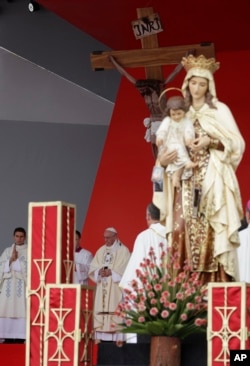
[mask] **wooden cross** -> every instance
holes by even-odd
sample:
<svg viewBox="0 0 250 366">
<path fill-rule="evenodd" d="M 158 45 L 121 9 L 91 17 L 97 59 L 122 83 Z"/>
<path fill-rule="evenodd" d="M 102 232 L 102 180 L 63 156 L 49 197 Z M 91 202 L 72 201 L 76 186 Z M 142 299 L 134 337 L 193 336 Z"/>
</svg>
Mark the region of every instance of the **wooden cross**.
<svg viewBox="0 0 250 366">
<path fill-rule="evenodd" d="M 163 73 L 162 66 L 181 63 L 180 62 L 183 56 L 190 50 L 194 50 L 196 56 L 202 54 L 206 57 L 214 57 L 214 44 L 205 42 L 206 43 L 168 47 L 158 47 L 158 39 L 157 33 L 141 39 L 142 49 L 138 49 L 121 51 L 109 51 L 105 52 L 99 51 L 92 52 L 90 57 L 92 69 L 95 70 L 113 69 L 114 67 L 109 58 L 110 55 L 114 57 L 118 63 L 124 67 L 134 68 L 139 67 L 145 67 L 146 79 L 152 79 L 163 80 Z M 154 13 L 153 8 L 149 7 L 150 8 L 137 8 L 137 17 L 140 19 L 149 16 Z"/>
</svg>

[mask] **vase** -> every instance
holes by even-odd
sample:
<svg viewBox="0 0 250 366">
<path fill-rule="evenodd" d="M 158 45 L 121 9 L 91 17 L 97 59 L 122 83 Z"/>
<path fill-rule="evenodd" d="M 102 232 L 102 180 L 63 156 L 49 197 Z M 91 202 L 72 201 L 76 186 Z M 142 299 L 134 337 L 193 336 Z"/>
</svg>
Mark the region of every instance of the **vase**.
<svg viewBox="0 0 250 366">
<path fill-rule="evenodd" d="M 180 338 L 176 337 L 162 336 L 151 336 L 150 353 L 150 366 L 181 366 L 181 342 Z"/>
</svg>

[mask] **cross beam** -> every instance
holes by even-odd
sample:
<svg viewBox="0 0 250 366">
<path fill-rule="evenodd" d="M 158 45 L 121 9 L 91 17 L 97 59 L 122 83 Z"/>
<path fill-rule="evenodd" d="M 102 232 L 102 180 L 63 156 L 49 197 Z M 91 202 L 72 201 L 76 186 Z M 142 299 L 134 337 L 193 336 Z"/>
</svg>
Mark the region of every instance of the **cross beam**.
<svg viewBox="0 0 250 366">
<path fill-rule="evenodd" d="M 202 54 L 206 57 L 214 57 L 214 43 L 202 43 L 200 44 L 194 44 L 181 46 L 177 46 L 156 48 L 144 49 L 140 49 L 117 51 L 96 51 L 92 52 L 90 56 L 92 69 L 95 71 L 107 69 L 111 69 L 115 68 L 114 64 L 108 59 L 111 54 L 116 60 L 120 64 L 124 67 L 134 68 L 137 67 L 158 66 L 157 67 L 165 65 L 178 64 L 181 60 L 185 53 L 191 50 L 194 50 L 196 56 Z"/>
</svg>

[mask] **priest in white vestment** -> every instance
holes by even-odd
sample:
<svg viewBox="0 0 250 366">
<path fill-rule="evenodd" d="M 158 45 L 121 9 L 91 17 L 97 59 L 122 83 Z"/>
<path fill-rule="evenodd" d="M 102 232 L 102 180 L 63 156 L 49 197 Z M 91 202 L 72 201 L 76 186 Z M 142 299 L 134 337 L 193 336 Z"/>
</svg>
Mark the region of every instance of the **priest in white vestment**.
<svg viewBox="0 0 250 366">
<path fill-rule="evenodd" d="M 132 290 L 132 288 L 130 285 L 132 280 L 139 280 L 136 276 L 136 270 L 140 268 L 140 263 L 142 263 L 143 259 L 148 257 L 149 252 L 151 247 L 153 248 L 156 256 L 156 262 L 158 266 L 160 263 L 160 259 L 161 253 L 160 244 L 163 244 L 163 249 L 167 250 L 167 241 L 166 237 L 167 231 L 165 226 L 160 223 L 160 210 L 152 203 L 147 206 L 146 213 L 146 218 L 148 229 L 145 230 L 138 234 L 135 241 L 133 250 L 128 264 L 124 273 L 122 277 L 119 285 L 122 289 L 126 288 Z"/>
<path fill-rule="evenodd" d="M 75 243 L 74 264 L 74 276 L 73 281 L 74 283 L 78 283 L 84 285 L 88 285 L 88 274 L 90 266 L 90 264 L 93 258 L 93 256 L 91 252 L 85 249 L 80 246 L 81 233 L 77 230 L 76 229 L 75 236 Z"/>
<path fill-rule="evenodd" d="M 14 243 L 9 247 L 5 249 L 0 258 L 0 338 L 5 339 L 5 343 L 23 343 L 26 338 L 26 293 L 27 271 L 27 244 L 25 243 L 26 235 L 25 229 L 19 227 L 14 230 Z"/>
<path fill-rule="evenodd" d="M 240 231 L 239 232 L 240 245 L 237 249 L 239 273 L 240 281 L 250 283 L 250 199 L 247 203 L 246 208 L 246 221 L 248 225 L 246 228 Z"/>
<path fill-rule="evenodd" d="M 91 263 L 88 277 L 96 283 L 96 290 L 94 304 L 94 319 L 95 341 L 116 341 L 118 345 L 119 343 L 125 341 L 125 334 L 119 332 L 120 327 L 119 324 L 123 321 L 114 314 L 118 304 L 122 299 L 122 291 L 119 287 L 119 283 L 123 274 L 129 259 L 130 255 L 129 249 L 118 239 L 117 231 L 114 227 L 110 227 L 104 230 L 104 236 L 105 244 L 98 249 Z"/>
</svg>

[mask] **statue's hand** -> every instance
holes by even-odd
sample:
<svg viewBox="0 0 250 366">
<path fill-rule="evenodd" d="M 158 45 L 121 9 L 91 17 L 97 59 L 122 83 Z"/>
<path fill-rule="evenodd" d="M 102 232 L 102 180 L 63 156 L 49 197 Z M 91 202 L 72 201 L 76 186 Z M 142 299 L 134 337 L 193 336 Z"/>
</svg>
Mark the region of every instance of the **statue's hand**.
<svg viewBox="0 0 250 366">
<path fill-rule="evenodd" d="M 163 144 L 163 139 L 159 137 L 156 137 L 156 144 L 159 149 L 159 150 L 163 148 L 162 146 Z"/>
<path fill-rule="evenodd" d="M 204 148 L 207 149 L 210 143 L 210 138 L 207 136 L 203 136 L 198 138 L 197 138 L 188 146 L 195 152 L 196 152 Z"/>
<path fill-rule="evenodd" d="M 175 162 L 177 158 L 177 151 L 168 152 L 167 149 L 168 148 L 162 148 L 161 150 L 160 148 L 158 155 L 158 159 L 160 163 L 163 167 L 165 167 L 169 164 Z"/>
</svg>

